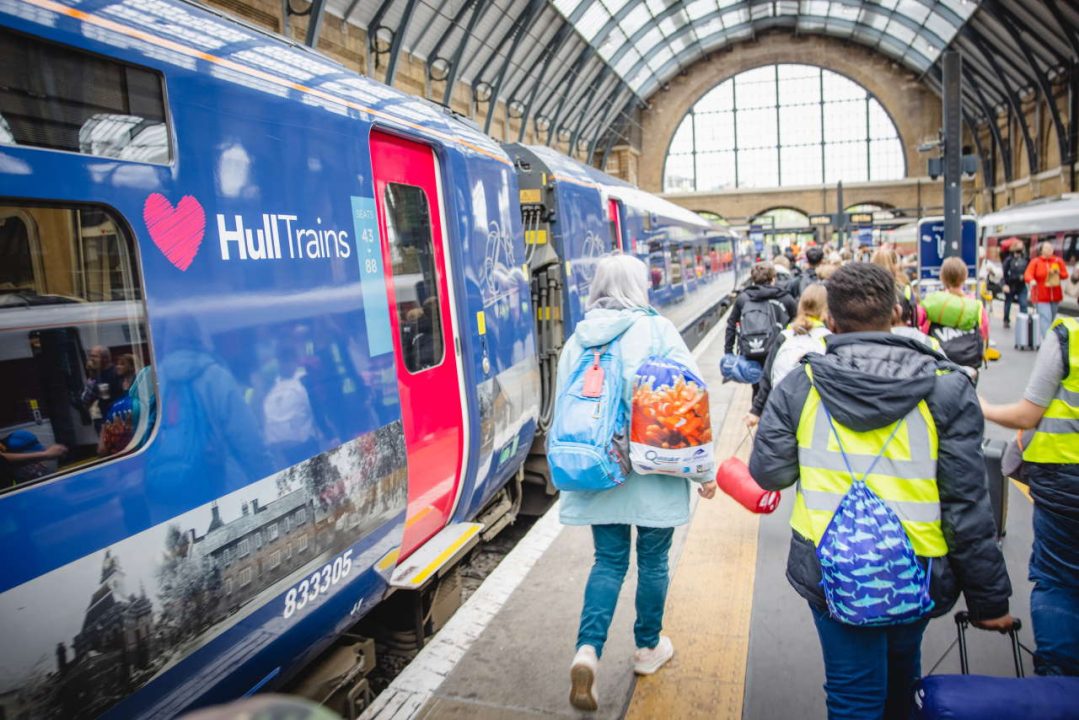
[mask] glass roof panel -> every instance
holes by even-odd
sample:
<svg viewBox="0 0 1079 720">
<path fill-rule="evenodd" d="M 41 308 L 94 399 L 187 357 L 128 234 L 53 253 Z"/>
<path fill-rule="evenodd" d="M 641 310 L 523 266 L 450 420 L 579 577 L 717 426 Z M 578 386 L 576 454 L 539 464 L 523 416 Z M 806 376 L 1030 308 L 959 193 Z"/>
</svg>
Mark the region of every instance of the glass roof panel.
<svg viewBox="0 0 1079 720">
<path fill-rule="evenodd" d="M 631 0 L 601 0 L 606 9 L 613 15 L 623 8 Z"/>
<path fill-rule="evenodd" d="M 628 40 L 620 28 L 615 26 L 608 34 L 598 49 L 601 56 L 606 60 L 610 60 L 613 55 L 625 46 Z"/>
<path fill-rule="evenodd" d="M 667 8 L 668 2 L 665 0 L 646 0 L 646 4 L 648 8 L 654 16 L 658 16 Z"/>
<path fill-rule="evenodd" d="M 553 0 L 553 4 L 562 14 L 568 18 L 578 6 L 581 0 Z"/>
<path fill-rule="evenodd" d="M 686 6 L 686 11 L 691 21 L 699 20 L 717 9 L 714 0 L 695 0 Z"/>
<path fill-rule="evenodd" d="M 926 21 L 925 28 L 942 39 L 950 37 L 955 31 L 955 27 L 949 21 L 939 14 L 934 12 L 930 14 Z"/>
<path fill-rule="evenodd" d="M 897 14 L 903 15 L 918 24 L 923 24 L 931 9 L 925 4 L 919 0 L 899 0 L 896 10 Z"/>
<path fill-rule="evenodd" d="M 646 5 L 642 3 L 635 6 L 626 16 L 621 22 L 624 31 L 629 35 L 638 29 L 648 24 L 652 21 L 652 17 Z"/>
<path fill-rule="evenodd" d="M 852 39 L 902 61 L 911 69 L 922 71 L 939 57 L 942 48 L 952 41 L 961 25 L 978 9 L 978 0 L 775 0 L 768 2 L 748 2 L 744 0 L 548 0 L 568 21 L 571 17 L 574 28 L 596 48 L 599 54 L 629 86 L 641 95 L 646 84 L 650 87 L 663 84 L 680 69 L 696 59 L 703 52 L 752 36 L 763 27 L 775 24 L 775 17 L 795 17 L 798 31 L 833 35 Z M 613 27 L 607 34 L 599 34 L 604 25 Z M 612 21 L 622 12 L 625 16 Z"/>
<path fill-rule="evenodd" d="M 590 4 L 578 22 L 578 29 L 588 38 L 595 40 L 597 35 L 611 16 L 605 7 L 600 2 L 595 2 Z"/>
</svg>

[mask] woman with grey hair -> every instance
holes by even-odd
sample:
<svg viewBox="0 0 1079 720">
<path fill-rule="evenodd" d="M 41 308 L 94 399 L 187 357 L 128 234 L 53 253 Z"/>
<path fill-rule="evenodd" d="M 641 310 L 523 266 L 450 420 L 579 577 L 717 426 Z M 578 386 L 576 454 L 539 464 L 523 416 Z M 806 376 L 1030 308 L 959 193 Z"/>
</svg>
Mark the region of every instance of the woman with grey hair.
<svg viewBox="0 0 1079 720">
<path fill-rule="evenodd" d="M 571 704 L 579 710 L 594 711 L 599 707 L 594 681 L 623 580 L 629 564 L 632 527 L 637 527 L 637 581 L 634 670 L 639 674 L 653 674 L 671 658 L 674 651 L 670 638 L 660 635 L 668 583 L 668 560 L 674 528 L 689 521 L 691 481 L 701 496 L 710 500 L 717 489 L 710 472 L 690 480 L 671 476 L 630 472 L 622 486 L 599 492 L 562 492 L 560 518 L 563 524 L 591 526 L 595 550 L 594 563 L 587 583 L 577 639 L 577 652 L 571 667 Z M 647 269 L 639 259 L 626 255 L 611 255 L 600 259 L 590 290 L 586 314 L 564 346 L 559 362 L 557 383 L 559 395 L 586 349 L 610 344 L 617 339 L 624 375 L 623 405 L 629 415 L 635 372 L 650 355 L 661 355 L 678 362 L 700 375 L 697 365 L 674 325 L 648 305 Z"/>
</svg>

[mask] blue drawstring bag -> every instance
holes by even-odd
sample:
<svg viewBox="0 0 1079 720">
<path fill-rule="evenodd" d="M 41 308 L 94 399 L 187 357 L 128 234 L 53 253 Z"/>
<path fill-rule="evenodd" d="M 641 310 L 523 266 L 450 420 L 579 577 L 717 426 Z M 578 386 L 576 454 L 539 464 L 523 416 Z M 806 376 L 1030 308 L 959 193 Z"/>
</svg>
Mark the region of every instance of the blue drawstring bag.
<svg viewBox="0 0 1079 720">
<path fill-rule="evenodd" d="M 763 371 L 760 363 L 735 354 L 728 353 L 720 360 L 720 370 L 725 382 L 730 381 L 748 384 L 756 384 L 760 380 Z"/>
<path fill-rule="evenodd" d="M 860 479 L 856 477 L 843 446 L 829 410 L 822 400 L 822 406 L 853 483 L 842 499 L 817 545 L 816 553 L 822 570 L 822 586 L 831 616 L 842 623 L 858 626 L 895 625 L 914 621 L 926 616 L 935 604 L 929 594 L 931 559 L 927 568 L 922 567 L 898 516 L 865 482 L 906 419 L 899 420 L 881 449 Z"/>
</svg>

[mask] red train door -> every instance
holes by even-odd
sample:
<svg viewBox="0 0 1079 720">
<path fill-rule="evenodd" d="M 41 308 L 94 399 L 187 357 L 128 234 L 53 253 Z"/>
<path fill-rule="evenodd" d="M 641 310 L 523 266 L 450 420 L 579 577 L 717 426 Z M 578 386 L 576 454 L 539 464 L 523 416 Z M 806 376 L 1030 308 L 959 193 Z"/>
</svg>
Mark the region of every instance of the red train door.
<svg viewBox="0 0 1079 720">
<path fill-rule="evenodd" d="M 453 321 L 452 287 L 443 233 L 441 197 L 437 162 L 431 147 L 375 131 L 370 141 L 376 202 L 388 296 L 408 462 L 408 501 L 405 532 L 399 556 L 402 560 L 447 524 L 456 500 L 463 462 L 465 424 Z"/>
<path fill-rule="evenodd" d="M 609 199 L 609 219 L 611 227 L 611 237 L 614 248 L 620 251 L 624 251 L 623 244 L 621 222 L 618 200 L 614 199 Z"/>
</svg>

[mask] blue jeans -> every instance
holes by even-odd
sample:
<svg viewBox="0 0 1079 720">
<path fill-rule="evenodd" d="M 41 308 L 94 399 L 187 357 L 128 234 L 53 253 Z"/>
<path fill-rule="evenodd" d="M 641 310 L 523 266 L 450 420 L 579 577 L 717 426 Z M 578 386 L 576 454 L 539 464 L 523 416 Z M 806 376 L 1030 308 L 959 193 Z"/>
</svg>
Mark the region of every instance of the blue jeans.
<svg viewBox="0 0 1079 720">
<path fill-rule="evenodd" d="M 576 646 L 591 645 L 601 657 L 623 581 L 629 565 L 631 536 L 631 526 L 623 524 L 592 525 L 595 559 L 586 587 Z M 634 634 L 637 648 L 652 648 L 658 645 L 668 585 L 668 560 L 674 529 L 637 527 L 637 551 L 638 573 Z"/>
<path fill-rule="evenodd" d="M 1056 317 L 1059 303 L 1047 302 L 1037 302 L 1036 307 L 1037 313 L 1040 319 L 1040 328 L 1043 336 L 1048 332 L 1053 321 Z"/>
<path fill-rule="evenodd" d="M 1035 502 L 1033 519 L 1034 537 L 1029 576 L 1034 585 L 1031 595 L 1031 615 L 1036 644 L 1034 663 L 1038 675 L 1079 675 L 1079 523 L 1071 517 L 1049 511 Z"/>
<path fill-rule="evenodd" d="M 855 627 L 841 623 L 831 618 L 828 613 L 810 606 L 821 643 L 825 666 L 828 720 L 907 720 L 911 713 L 914 684 L 920 675 L 921 643 L 928 619 L 907 624 L 881 627 Z"/>
<path fill-rule="evenodd" d="M 1009 285 L 1010 292 L 1005 293 L 1004 298 L 1004 320 L 1005 324 L 1010 324 L 1011 318 L 1011 306 L 1013 302 L 1017 302 L 1020 313 L 1027 313 L 1027 302 L 1028 290 L 1025 284 L 1020 283 L 1018 292 L 1014 290 L 1015 285 Z"/>
</svg>

